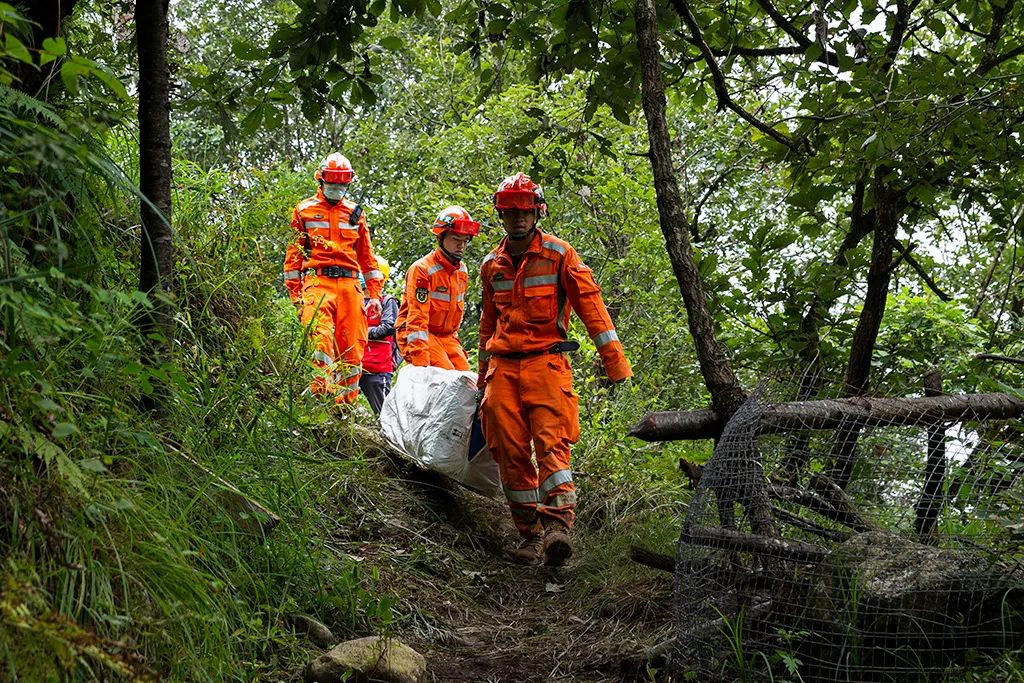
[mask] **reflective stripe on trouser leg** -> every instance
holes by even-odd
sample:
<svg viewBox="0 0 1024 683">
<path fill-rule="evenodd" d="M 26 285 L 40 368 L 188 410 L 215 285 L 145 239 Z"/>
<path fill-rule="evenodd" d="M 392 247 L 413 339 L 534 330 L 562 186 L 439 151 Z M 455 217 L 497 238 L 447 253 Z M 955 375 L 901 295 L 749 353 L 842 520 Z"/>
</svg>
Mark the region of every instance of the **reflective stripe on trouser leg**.
<svg viewBox="0 0 1024 683">
<path fill-rule="evenodd" d="M 315 369 L 314 376 L 310 383 L 310 390 L 316 395 L 335 393 L 333 376 L 337 359 L 334 325 L 334 297 L 331 291 L 320 286 L 319 280 L 307 283 L 302 292 L 303 307 L 301 320 L 303 325 L 309 330 L 310 340 L 312 347 L 311 362 Z"/>
<path fill-rule="evenodd" d="M 360 381 L 363 369 L 359 366 L 350 366 L 343 362 L 338 364 L 334 377 L 335 378 L 336 394 L 335 399 L 336 403 L 354 403 L 358 398 L 360 391 Z"/>
<path fill-rule="evenodd" d="M 571 527 L 575 517 L 576 495 L 570 467 L 570 446 L 579 439 L 578 400 L 572 389 L 571 369 L 565 356 L 559 354 L 537 356 L 523 359 L 520 390 L 534 444 L 538 469 L 538 514 L 541 520 L 555 520 Z"/>
<path fill-rule="evenodd" d="M 529 427 L 519 399 L 519 361 L 493 358 L 489 366 L 487 383 L 481 409 L 481 413 L 485 439 L 491 454 L 499 465 L 500 476 L 513 521 L 521 536 L 528 537 L 539 535 L 542 529 L 537 513 L 537 507 L 539 500 L 537 471 L 532 461 L 531 437 Z"/>
<path fill-rule="evenodd" d="M 338 278 L 334 283 L 336 290 L 336 299 L 334 328 L 338 354 L 339 384 L 336 403 L 355 403 L 359 394 L 359 379 L 362 371 L 361 364 L 368 341 L 368 323 L 363 307 L 363 293 L 358 281 L 352 278 Z"/>
</svg>

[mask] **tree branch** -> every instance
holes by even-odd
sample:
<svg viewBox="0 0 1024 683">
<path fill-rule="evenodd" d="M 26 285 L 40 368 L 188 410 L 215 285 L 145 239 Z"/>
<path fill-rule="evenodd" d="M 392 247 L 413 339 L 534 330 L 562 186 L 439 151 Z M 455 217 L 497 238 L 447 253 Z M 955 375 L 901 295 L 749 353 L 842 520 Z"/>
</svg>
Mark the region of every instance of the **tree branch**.
<svg viewBox="0 0 1024 683">
<path fill-rule="evenodd" d="M 829 556 L 828 551 L 811 544 L 755 534 L 751 534 L 725 529 L 706 527 L 696 527 L 683 532 L 681 541 L 694 545 L 732 551 L 749 552 L 762 557 L 771 557 L 801 563 L 821 563 Z"/>
<path fill-rule="evenodd" d="M 933 397 L 883 398 L 861 397 L 771 404 L 764 407 L 757 429 L 757 434 L 772 434 L 807 429 L 834 430 L 851 422 L 858 422 L 865 426 L 926 426 L 939 421 L 948 422 L 1009 419 L 1016 419 L 1024 414 L 1024 400 L 1004 393 L 994 392 Z M 627 434 L 646 441 L 665 441 L 714 438 L 720 434 L 722 418 L 716 410 L 699 409 L 691 411 L 664 411 L 647 413 Z"/>
<path fill-rule="evenodd" d="M 757 0 L 757 4 L 769 15 L 778 27 L 797 42 L 797 44 L 807 50 L 814 42 L 802 32 L 774 7 L 770 0 Z"/>
<path fill-rule="evenodd" d="M 942 301 L 948 302 L 954 298 L 940 289 L 934 280 L 924 269 L 911 253 L 914 244 L 909 244 L 905 246 L 897 240 L 894 240 L 897 249 L 901 252 L 901 257 L 916 271 L 931 291 L 937 295 Z"/>
<path fill-rule="evenodd" d="M 1024 365 L 1024 358 L 1018 358 L 995 354 L 984 353 L 975 355 L 975 359 L 980 360 L 989 360 L 1014 364 Z"/>
<path fill-rule="evenodd" d="M 692 42 L 698 47 L 711 73 L 715 90 L 719 105 L 719 109 L 730 109 L 753 126 L 779 143 L 795 152 L 800 152 L 799 147 L 796 142 L 746 111 L 733 100 L 726 86 L 725 78 L 710 49 L 704 40 L 700 28 L 689 7 L 687 0 L 672 0 L 673 6 L 686 23 L 692 34 Z"/>
<path fill-rule="evenodd" d="M 1005 0 L 1001 5 L 994 2 L 989 3 L 992 10 L 992 23 L 989 31 L 985 38 L 982 56 L 976 72 L 981 75 L 990 70 L 988 63 L 997 57 L 996 53 L 999 43 L 1002 38 L 1004 26 L 1008 15 L 1013 10 L 1016 0 Z"/>
<path fill-rule="evenodd" d="M 799 55 L 806 52 L 806 48 L 799 46 L 781 46 L 769 48 L 760 48 L 738 45 L 727 48 L 708 47 L 716 57 L 729 57 L 733 56 L 752 57 L 765 57 Z M 691 35 L 683 31 L 677 31 L 676 34 L 684 40 L 698 47 L 698 45 Z M 700 61 L 699 58 L 693 61 Z"/>
</svg>

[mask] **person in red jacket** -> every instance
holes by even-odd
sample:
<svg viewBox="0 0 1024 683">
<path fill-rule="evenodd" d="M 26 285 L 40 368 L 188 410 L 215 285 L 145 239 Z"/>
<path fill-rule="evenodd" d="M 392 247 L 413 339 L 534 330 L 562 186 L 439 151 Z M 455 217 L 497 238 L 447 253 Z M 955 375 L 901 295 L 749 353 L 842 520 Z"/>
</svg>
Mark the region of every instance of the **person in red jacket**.
<svg viewBox="0 0 1024 683">
<path fill-rule="evenodd" d="M 433 366 L 448 369 L 469 370 L 468 357 L 457 336 L 462 321 L 468 284 L 468 271 L 462 260 L 469 242 L 479 233 L 479 225 L 462 206 L 449 206 L 438 215 L 430 229 L 437 238 L 437 248 L 413 264 L 407 272 L 405 290 L 396 325 L 398 346 L 405 360 L 414 366 Z"/>
<path fill-rule="evenodd" d="M 303 200 L 295 207 L 291 224 L 296 238 L 288 245 L 283 268 L 284 283 L 304 325 L 310 329 L 314 344 L 313 363 L 319 371 L 309 386 L 318 395 L 334 395 L 337 404 L 353 404 L 358 397 L 361 363 L 367 343 L 368 325 L 364 314 L 363 289 L 358 280 L 360 272 L 364 277 L 368 298 L 365 313 L 372 315 L 380 315 L 383 275 L 378 268 L 362 208 L 345 197 L 354 174 L 349 160 L 338 152 L 326 157 L 314 174 L 319 186 L 317 194 Z"/>
<path fill-rule="evenodd" d="M 382 296 L 382 312 L 375 316 L 368 315 L 369 339 L 362 363 L 363 370 L 359 383 L 364 396 L 376 415 L 380 414 L 384 400 L 390 390 L 392 374 L 396 368 L 395 353 L 395 325 L 400 305 L 395 298 L 384 292 Z M 384 258 L 377 256 L 378 267 L 387 283 L 390 273 L 390 265 Z"/>
<path fill-rule="evenodd" d="M 481 411 L 485 440 L 500 469 L 501 480 L 513 520 L 523 540 L 510 556 L 521 564 L 563 565 L 573 553 L 569 533 L 575 515 L 576 495 L 570 467 L 570 446 L 579 439 L 578 402 L 572 387 L 571 369 L 565 352 L 579 347 L 567 337 L 571 310 L 579 316 L 598 351 L 608 377 L 615 383 L 633 375 L 592 273 L 568 243 L 536 227 L 548 211 L 542 189 L 522 172 L 502 180 L 493 198 L 507 235 L 484 259 L 480 268 L 483 298 L 479 335 L 479 385 L 484 389 Z"/>
</svg>

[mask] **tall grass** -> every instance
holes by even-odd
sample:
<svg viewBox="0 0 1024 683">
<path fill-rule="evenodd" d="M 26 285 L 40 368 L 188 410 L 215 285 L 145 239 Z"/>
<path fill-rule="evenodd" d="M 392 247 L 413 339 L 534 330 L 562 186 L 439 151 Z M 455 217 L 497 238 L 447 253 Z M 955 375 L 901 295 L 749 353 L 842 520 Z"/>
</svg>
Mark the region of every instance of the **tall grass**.
<svg viewBox="0 0 1024 683">
<path fill-rule="evenodd" d="M 140 364 L 136 315 L 151 302 L 137 291 L 138 201 L 131 178 L 131 131 L 97 130 L 39 101 L 0 86 L 0 187 L 3 254 L 0 296 L 0 669 L 10 680 L 144 680 L 154 676 L 178 681 L 273 680 L 289 677 L 309 655 L 283 629 L 285 612 L 319 615 L 341 635 L 370 631 L 389 617 L 369 578 L 327 544 L 331 524 L 348 515 L 335 483 L 363 478 L 366 461 L 330 456 L 338 437 L 322 406 L 299 399 L 305 370 L 299 327 L 275 283 L 287 230 L 288 206 L 300 196 L 300 178 L 285 170 L 221 172 L 178 161 L 175 168 L 177 346 L 168 365 L 151 369 Z M 284 521 L 266 538 L 246 532 L 236 513 L 226 508 L 216 477 L 223 478 L 279 514 Z M 137 408 L 136 396 L 156 382 L 167 389 L 168 416 L 158 424 Z M 187 464 L 183 455 L 204 465 L 204 471 Z"/>
</svg>

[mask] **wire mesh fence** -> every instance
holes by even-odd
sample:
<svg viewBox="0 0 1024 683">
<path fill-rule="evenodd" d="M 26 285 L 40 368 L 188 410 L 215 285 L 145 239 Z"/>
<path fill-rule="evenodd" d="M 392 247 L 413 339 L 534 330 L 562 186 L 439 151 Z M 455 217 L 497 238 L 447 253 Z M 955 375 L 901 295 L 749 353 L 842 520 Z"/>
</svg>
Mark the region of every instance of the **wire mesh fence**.
<svg viewBox="0 0 1024 683">
<path fill-rule="evenodd" d="M 849 412 L 836 408 L 827 421 L 805 405 L 779 406 L 788 397 L 785 388 L 760 389 L 731 417 L 701 475 L 677 546 L 675 581 L 676 638 L 674 660 L 681 681 L 933 681 L 963 667 L 985 665 L 987 657 L 1024 644 L 1024 568 L 1020 561 L 1024 535 L 1024 440 L 1019 420 L 991 419 L 984 400 L 962 402 L 956 410 L 926 410 L 924 401 L 851 402 Z"/>
</svg>

